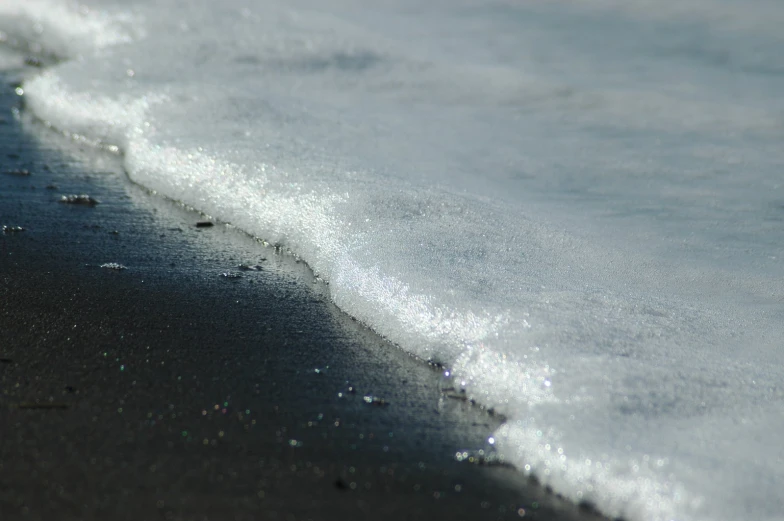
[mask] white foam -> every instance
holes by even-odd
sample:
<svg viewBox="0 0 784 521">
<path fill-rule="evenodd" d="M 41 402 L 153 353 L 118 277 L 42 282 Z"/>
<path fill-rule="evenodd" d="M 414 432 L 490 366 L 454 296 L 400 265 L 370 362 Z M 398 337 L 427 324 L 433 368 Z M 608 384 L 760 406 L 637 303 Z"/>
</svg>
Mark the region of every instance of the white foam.
<svg viewBox="0 0 784 521">
<path fill-rule="evenodd" d="M 22 2 L 13 1 L 0 3 L 0 16 L 4 21 L 4 30 L 11 34 L 15 42 L 31 45 L 34 52 L 38 53 L 44 50 L 60 57 L 76 58 L 83 54 L 94 54 L 104 48 L 123 43 L 129 43 L 134 39 L 142 36 L 143 27 L 139 24 L 131 11 L 116 12 L 112 15 L 100 10 L 93 10 L 88 5 L 74 2 L 53 2 L 49 0 L 26 0 Z"/>
<path fill-rule="evenodd" d="M 784 39 L 767 24 L 784 16 L 776 3 L 722 4 L 712 12 L 703 0 L 656 5 L 640 0 L 618 10 L 610 1 L 536 4 L 463 0 L 420 2 L 252 2 L 243 0 L 183 6 L 172 0 L 125 4 L 99 0 L 68 8 L 49 0 L 13 0 L 0 6 L 0 30 L 43 45 L 49 52 L 76 58 L 30 80 L 24 85 L 27 107 L 58 128 L 122 150 L 129 175 L 140 183 L 293 250 L 327 281 L 335 303 L 408 351 L 446 363 L 472 397 L 503 412 L 509 420 L 494 436 L 496 446 L 508 460 L 575 501 L 592 501 L 606 514 L 637 520 L 778 519 L 783 508 L 784 446 L 779 438 L 784 418 L 784 356 L 778 346 L 782 331 L 784 217 L 780 177 L 784 76 Z"/>
</svg>

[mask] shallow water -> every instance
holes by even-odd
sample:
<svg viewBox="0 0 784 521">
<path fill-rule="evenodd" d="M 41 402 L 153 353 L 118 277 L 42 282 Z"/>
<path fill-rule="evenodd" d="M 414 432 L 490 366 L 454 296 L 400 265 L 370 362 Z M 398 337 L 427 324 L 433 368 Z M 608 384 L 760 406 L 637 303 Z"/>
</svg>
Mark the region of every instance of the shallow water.
<svg viewBox="0 0 784 521">
<path fill-rule="evenodd" d="M 12 44 L 71 59 L 24 84 L 25 105 L 41 119 L 86 141 L 117 149 L 132 180 L 294 251 L 328 282 L 332 300 L 341 308 L 413 354 L 443 362 L 468 395 L 509 417 L 492 439 L 507 460 L 575 501 L 590 501 L 607 515 L 641 519 L 735 519 L 753 511 L 755 519 L 774 519 L 782 509 L 777 490 L 784 477 L 784 450 L 777 434 L 784 423 L 781 398 L 782 234 L 781 140 L 784 135 L 784 41 L 779 30 L 784 11 L 776 2 L 561 2 L 542 4 L 507 2 L 332 2 L 256 3 L 240 0 L 219 4 L 90 1 L 77 10 L 46 0 L 3 3 L 0 26 Z"/>
</svg>

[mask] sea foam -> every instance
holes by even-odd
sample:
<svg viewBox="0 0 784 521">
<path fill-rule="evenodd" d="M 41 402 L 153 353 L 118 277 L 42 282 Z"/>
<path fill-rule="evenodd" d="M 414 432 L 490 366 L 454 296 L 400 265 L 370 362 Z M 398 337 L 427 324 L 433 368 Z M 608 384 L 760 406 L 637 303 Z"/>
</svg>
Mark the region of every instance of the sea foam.
<svg viewBox="0 0 784 521">
<path fill-rule="evenodd" d="M 119 150 L 132 180 L 293 251 L 327 282 L 336 304 L 406 350 L 446 365 L 457 388 L 508 418 L 491 440 L 501 457 L 573 500 L 594 503 L 602 513 L 634 520 L 777 520 L 784 509 L 780 488 L 784 482 L 784 355 L 779 347 L 782 330 L 784 208 L 780 170 L 784 160 L 784 40 L 779 30 L 784 11 L 776 2 L 599 0 L 534 4 L 504 1 L 296 2 L 206 2 L 90 0 L 78 5 L 46 0 L 8 0 L 0 5 L 0 27 L 6 41 L 66 59 L 22 85 L 27 107 L 44 121 L 81 139 Z"/>
</svg>

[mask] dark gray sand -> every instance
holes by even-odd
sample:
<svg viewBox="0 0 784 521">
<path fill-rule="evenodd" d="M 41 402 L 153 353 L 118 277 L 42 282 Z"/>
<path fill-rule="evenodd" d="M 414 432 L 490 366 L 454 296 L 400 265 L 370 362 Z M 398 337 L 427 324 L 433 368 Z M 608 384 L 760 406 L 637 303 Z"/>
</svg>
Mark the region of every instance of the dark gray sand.
<svg viewBox="0 0 784 521">
<path fill-rule="evenodd" d="M 559 499 L 511 468 L 457 462 L 455 452 L 488 448 L 485 440 L 500 421 L 479 407 L 445 395 L 443 371 L 405 354 L 340 312 L 329 301 L 327 287 L 293 256 L 130 183 L 121 170 L 119 158 L 79 143 L 11 111 L 22 103 L 12 88 L 20 70 L 5 76 L 0 87 L 0 229 L 0 289 L 0 520 L 30 520 L 483 519 L 595 520 L 591 512 Z M 61 196 L 88 194 L 98 204 L 67 204 Z"/>
</svg>

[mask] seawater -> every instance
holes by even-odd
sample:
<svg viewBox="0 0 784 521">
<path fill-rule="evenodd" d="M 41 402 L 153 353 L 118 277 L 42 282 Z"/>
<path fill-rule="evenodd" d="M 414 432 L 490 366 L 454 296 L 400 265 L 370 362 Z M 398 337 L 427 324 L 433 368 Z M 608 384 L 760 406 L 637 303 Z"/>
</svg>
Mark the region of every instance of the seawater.
<svg viewBox="0 0 784 521">
<path fill-rule="evenodd" d="M 28 79 L 20 89 L 29 111 L 75 138 L 118 150 L 132 180 L 291 249 L 327 281 L 336 304 L 409 352 L 446 364 L 452 379 L 474 399 L 505 414 L 509 421 L 488 439 L 506 460 L 573 500 L 593 502 L 604 514 L 633 520 L 774 520 L 784 511 L 784 351 L 781 346 L 784 305 L 784 189 L 781 182 L 784 163 L 784 4 L 773 0 L 603 0 L 534 2 L 505 0 L 363 1 L 109 1 L 4 0 L 0 5 L 0 38 L 8 44 L 62 58 L 62 63 Z"/>
</svg>

